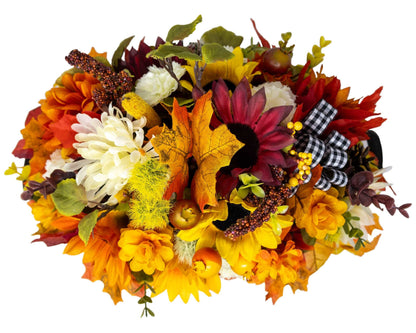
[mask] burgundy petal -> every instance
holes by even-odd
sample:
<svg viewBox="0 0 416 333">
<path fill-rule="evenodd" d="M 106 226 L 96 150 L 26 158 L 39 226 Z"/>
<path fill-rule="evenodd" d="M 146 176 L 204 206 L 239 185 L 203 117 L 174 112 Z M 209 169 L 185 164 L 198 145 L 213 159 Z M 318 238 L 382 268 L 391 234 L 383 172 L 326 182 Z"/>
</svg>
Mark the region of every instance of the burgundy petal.
<svg viewBox="0 0 416 333">
<path fill-rule="evenodd" d="M 267 136 L 260 137 L 259 140 L 260 145 L 261 149 L 268 150 L 279 150 L 288 146 L 296 141 L 292 136 L 288 134 L 285 128 L 281 127 L 278 127 L 274 132 Z"/>
<path fill-rule="evenodd" d="M 272 175 L 269 165 L 266 160 L 261 157 L 260 156 L 256 164 L 256 165 L 251 168 L 250 173 L 257 177 L 258 178 L 263 182 L 269 185 L 274 183 L 275 181 Z"/>
<path fill-rule="evenodd" d="M 227 86 L 224 81 L 221 79 L 216 82 L 213 82 L 212 88 L 213 92 L 213 101 L 219 115 L 222 119 L 225 124 L 234 122 L 231 111 L 231 106 L 230 99 Z"/>
<path fill-rule="evenodd" d="M 235 89 L 231 98 L 231 106 L 233 111 L 234 121 L 236 123 L 247 124 L 246 118 L 248 111 L 248 101 L 251 96 L 250 88 L 247 79 L 242 79 Z"/>
<path fill-rule="evenodd" d="M 247 113 L 245 117 L 245 121 L 244 123 L 250 126 L 250 125 L 255 124 L 263 111 L 266 103 L 266 97 L 264 88 L 262 88 L 249 99 Z"/>
<path fill-rule="evenodd" d="M 282 120 L 285 119 L 292 109 L 292 106 L 281 106 L 279 107 L 273 108 L 263 113 L 258 122 L 255 126 L 254 130 L 258 136 L 262 136 L 267 135 L 271 132 L 274 131 Z"/>
</svg>

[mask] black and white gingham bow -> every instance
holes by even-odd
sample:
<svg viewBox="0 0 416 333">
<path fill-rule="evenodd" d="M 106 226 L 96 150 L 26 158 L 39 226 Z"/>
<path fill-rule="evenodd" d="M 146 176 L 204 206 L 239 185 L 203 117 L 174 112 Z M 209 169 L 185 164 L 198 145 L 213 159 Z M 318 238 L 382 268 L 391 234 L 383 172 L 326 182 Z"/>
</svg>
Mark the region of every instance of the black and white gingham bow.
<svg viewBox="0 0 416 333">
<path fill-rule="evenodd" d="M 308 113 L 303 122 L 303 129 L 298 133 L 297 137 L 296 150 L 312 154 L 312 160 L 311 169 L 320 164 L 323 168 L 321 177 L 315 185 L 315 187 L 325 191 L 330 189 L 331 185 L 346 186 L 348 181 L 348 177 L 344 172 L 339 170 L 345 166 L 348 160 L 348 156 L 346 151 L 350 145 L 350 141 L 338 132 L 334 130 L 323 141 L 319 137 L 325 130 L 336 115 L 338 111 L 323 99 Z M 309 182 L 311 176 L 304 182 Z"/>
</svg>

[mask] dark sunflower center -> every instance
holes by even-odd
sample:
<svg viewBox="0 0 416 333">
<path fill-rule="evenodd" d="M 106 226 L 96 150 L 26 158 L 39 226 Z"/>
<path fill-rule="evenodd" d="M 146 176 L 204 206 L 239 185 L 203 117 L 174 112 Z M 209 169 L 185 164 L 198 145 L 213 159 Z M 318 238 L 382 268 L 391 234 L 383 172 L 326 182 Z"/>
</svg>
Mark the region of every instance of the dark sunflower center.
<svg viewBox="0 0 416 333">
<path fill-rule="evenodd" d="M 249 215 L 250 211 L 247 210 L 240 205 L 238 204 L 233 204 L 228 202 L 227 204 L 228 208 L 228 216 L 226 220 L 225 221 L 217 220 L 213 221 L 213 224 L 219 229 L 223 231 L 227 230 L 230 227 L 234 224 L 235 224 L 238 219 L 243 218 Z"/>
<path fill-rule="evenodd" d="M 232 157 L 230 165 L 226 167 L 221 169 L 222 172 L 227 174 L 231 172 L 232 169 L 237 168 L 248 168 L 256 165 L 259 148 L 259 141 L 255 133 L 252 128 L 247 125 L 236 123 L 230 123 L 226 125 L 232 134 L 233 133 L 239 141 L 245 144 L 245 146 L 239 150 L 238 150 L 236 154 Z"/>
</svg>

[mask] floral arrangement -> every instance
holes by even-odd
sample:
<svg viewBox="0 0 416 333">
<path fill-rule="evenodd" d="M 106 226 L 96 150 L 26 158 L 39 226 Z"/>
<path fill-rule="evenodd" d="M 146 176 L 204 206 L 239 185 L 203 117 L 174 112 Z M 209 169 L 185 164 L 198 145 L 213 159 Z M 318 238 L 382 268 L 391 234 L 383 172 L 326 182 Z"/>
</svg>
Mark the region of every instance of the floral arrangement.
<svg viewBox="0 0 416 333">
<path fill-rule="evenodd" d="M 139 303 L 144 305 L 143 315 L 155 315 L 148 307 L 154 296 L 166 291 L 171 302 L 178 296 L 186 303 L 192 294 L 199 301 L 199 292 L 209 295 L 220 292 L 221 279 L 243 278 L 249 283 L 264 284 L 267 298 L 275 304 L 287 284 L 294 290 L 307 290 L 308 279 L 332 256 L 345 250 L 360 256 L 376 247 L 382 230 L 378 216 L 369 209 L 371 205 L 393 214 L 398 211 L 407 218 L 409 204 L 397 206 L 394 199 L 384 192 L 390 185 L 384 178 L 381 143 L 373 130 L 385 121 L 375 110 L 382 88 L 359 100 L 349 98 L 349 88 L 341 88 L 339 78 L 314 70 L 324 57 L 322 50 L 331 42 L 322 37 L 307 56 L 304 64 L 295 65 L 291 62 L 295 46 L 290 44 L 291 33 L 282 34 L 277 46 L 273 46 L 261 35 L 252 21 L 259 42 L 242 47 L 243 38 L 221 27 L 208 30 L 196 41 L 185 44 L 184 39 L 191 35 L 201 20 L 201 16 L 189 24 L 172 26 L 165 39 L 158 38 L 153 47 L 141 40 L 137 49 L 129 46 L 133 37 L 123 40 L 109 61 L 106 53 L 73 51 L 65 58 L 70 66 L 56 81 L 37 107 L 28 114 L 22 136 L 12 154 L 25 160 L 24 166 L 18 168 L 14 162 L 5 174 L 15 174 L 24 187 L 22 199 L 27 201 L 38 224 L 37 239 L 49 246 L 66 244 L 64 253 L 71 255 L 82 254 L 86 270 L 83 277 L 92 281 L 100 280 L 115 303 L 121 301 L 122 289 L 139 297 Z"/>
</svg>

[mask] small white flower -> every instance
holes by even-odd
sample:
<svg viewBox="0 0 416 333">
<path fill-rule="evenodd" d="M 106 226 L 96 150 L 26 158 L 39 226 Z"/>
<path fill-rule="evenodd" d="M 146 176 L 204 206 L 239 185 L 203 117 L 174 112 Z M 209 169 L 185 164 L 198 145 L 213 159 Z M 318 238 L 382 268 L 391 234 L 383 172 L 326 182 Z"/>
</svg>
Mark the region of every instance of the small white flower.
<svg viewBox="0 0 416 333">
<path fill-rule="evenodd" d="M 361 238 L 367 241 L 369 240 L 369 235 L 367 231 L 366 226 L 370 226 L 375 224 L 374 217 L 370 209 L 362 205 L 351 205 L 348 210 L 351 216 L 358 217 L 358 220 L 352 219 L 351 218 L 350 222 L 354 228 L 358 228 L 363 232 L 363 236 Z M 341 228 L 340 238 L 339 239 L 340 243 L 348 245 L 354 247 L 355 245 L 354 239 L 349 237 L 345 232 L 343 228 Z"/>
<path fill-rule="evenodd" d="M 73 162 L 73 158 L 64 159 L 62 158 L 61 149 L 57 149 L 50 155 L 49 160 L 46 161 L 45 169 L 46 171 L 43 175 L 44 178 L 49 177 L 51 176 L 52 172 L 58 169 L 62 170 L 67 163 L 69 163 Z"/>
<path fill-rule="evenodd" d="M 72 129 L 77 133 L 75 137 L 77 142 L 74 146 L 83 159 L 68 163 L 64 167 L 64 171 L 77 171 L 76 178 L 77 184 L 83 186 L 87 192 L 87 197 L 90 207 L 97 205 L 108 195 L 107 204 L 117 204 L 115 196 L 126 184 L 130 176 L 130 172 L 136 163 L 157 155 L 149 141 L 143 148 L 144 134 L 143 128 L 147 122 L 145 117 L 133 121 L 131 117 L 124 117 L 120 110 L 109 105 L 109 113 L 104 112 L 101 116 L 101 120 L 93 118 L 85 114 L 77 114 L 78 123 L 72 124 Z"/>
<path fill-rule="evenodd" d="M 165 98 L 169 96 L 178 89 L 178 83 L 169 73 L 165 68 L 161 68 L 153 65 L 148 68 L 149 71 L 136 81 L 135 92 L 144 100 L 151 106 L 153 106 L 157 104 Z M 173 71 L 176 76 L 178 80 L 184 75 L 186 71 L 179 63 L 173 61 Z"/>
<path fill-rule="evenodd" d="M 252 93 L 255 93 L 264 87 L 265 91 L 266 99 L 266 104 L 264 110 L 266 111 L 273 107 L 284 106 L 293 106 L 292 110 L 288 116 L 282 121 L 282 125 L 286 125 L 291 120 L 296 109 L 296 105 L 295 101 L 296 97 L 288 86 L 284 85 L 278 81 L 273 82 L 267 82 L 260 85 L 252 88 Z"/>
</svg>

